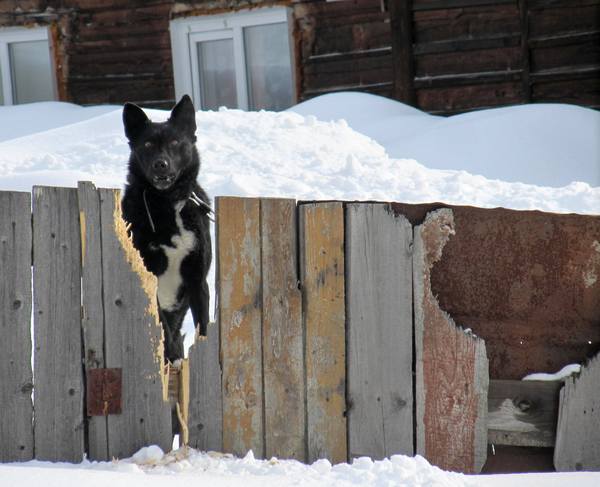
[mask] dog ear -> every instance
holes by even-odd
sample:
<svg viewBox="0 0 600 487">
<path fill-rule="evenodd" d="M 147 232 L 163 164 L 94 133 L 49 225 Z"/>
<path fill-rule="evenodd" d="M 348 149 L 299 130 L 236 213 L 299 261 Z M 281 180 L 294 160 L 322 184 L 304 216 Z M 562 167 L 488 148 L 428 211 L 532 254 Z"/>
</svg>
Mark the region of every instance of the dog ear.
<svg viewBox="0 0 600 487">
<path fill-rule="evenodd" d="M 169 121 L 177 127 L 184 131 L 188 135 L 195 140 L 196 125 L 195 116 L 195 111 L 192 100 L 188 95 L 184 95 L 177 105 L 172 110 Z"/>
<path fill-rule="evenodd" d="M 146 126 L 150 123 L 150 121 L 143 110 L 138 106 L 132 103 L 125 103 L 123 111 L 123 120 L 126 137 L 131 141 L 138 137 Z"/>
</svg>

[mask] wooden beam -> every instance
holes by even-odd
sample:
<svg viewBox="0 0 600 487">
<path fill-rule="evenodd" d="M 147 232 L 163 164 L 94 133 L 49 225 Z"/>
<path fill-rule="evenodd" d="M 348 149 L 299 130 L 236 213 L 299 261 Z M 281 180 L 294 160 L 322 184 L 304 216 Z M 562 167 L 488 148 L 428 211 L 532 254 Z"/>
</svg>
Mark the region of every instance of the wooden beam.
<svg viewBox="0 0 600 487">
<path fill-rule="evenodd" d="M 83 413 L 84 385 L 82 364 L 81 309 L 81 258 L 79 216 L 77 190 L 70 188 L 34 187 L 33 192 L 34 310 L 34 330 L 35 422 L 34 427 L 35 457 L 40 460 L 80 462 L 84 455 L 84 422 Z"/>
<path fill-rule="evenodd" d="M 428 213 L 423 223 L 415 228 L 413 266 L 416 366 L 416 412 L 417 452 L 442 469 L 471 473 L 479 473 L 484 464 L 487 454 L 487 429 L 488 363 L 484 341 L 464 331 L 456 325 L 450 316 L 441 309 L 431 289 L 431 271 L 435 263 L 441 259 L 443 248 L 454 231 L 454 220 L 452 210 L 444 208 Z"/>
<path fill-rule="evenodd" d="M 262 276 L 262 304 L 263 308 L 262 323 L 265 435 L 265 453 L 267 457 L 292 458 L 302 461 L 306 461 L 306 417 L 301 296 L 297 271 L 296 205 L 294 200 L 284 199 L 262 199 L 260 212 L 262 252 L 261 258 Z"/>
<path fill-rule="evenodd" d="M 33 376 L 31 361 L 32 346 L 31 333 L 31 308 L 32 304 L 31 281 L 32 230 L 31 221 L 31 193 L 0 191 L 0 386 L 0 402 L 2 409 L 0 416 L 0 462 L 27 461 L 33 459 L 34 448 L 33 425 L 33 406 L 32 402 Z"/>
<path fill-rule="evenodd" d="M 413 455 L 413 386 L 412 263 L 412 226 L 405 217 L 395 214 L 386 204 L 347 204 L 346 209 L 346 274 L 348 351 L 348 424 L 349 458 L 368 456 L 379 459 L 395 454 Z"/>
<path fill-rule="evenodd" d="M 412 0 L 390 0 L 389 4 L 392 52 L 393 65 L 394 71 L 394 98 L 407 104 L 415 106 L 416 102 L 416 98 L 414 86 L 413 36 L 412 27 L 413 19 L 412 4 Z"/>
<path fill-rule="evenodd" d="M 308 463 L 321 458 L 328 458 L 333 464 L 347 461 L 346 405 L 345 284 L 344 245 L 344 214 L 342 202 L 302 204 L 299 208 L 300 232 L 300 266 L 302 289 L 305 342 Z"/>
<path fill-rule="evenodd" d="M 557 381 L 491 380 L 488 395 L 488 443 L 498 445 L 526 446 L 537 447 L 553 447 L 555 442 L 556 424 L 558 413 L 558 394 L 563 382 Z"/>
<path fill-rule="evenodd" d="M 519 4 L 519 9 L 521 28 L 521 52 L 522 62 L 521 66 L 522 70 L 522 81 L 523 99 L 524 103 L 528 103 L 531 101 L 530 62 L 529 30 L 529 15 L 528 0 L 518 0 Z"/>
<path fill-rule="evenodd" d="M 566 379 L 564 386 L 560 393 L 560 401 L 556 445 L 554 455 L 554 465 L 558 471 L 600 471 L 600 354 L 598 354 L 581 368 L 580 376 L 572 376 Z"/>
<path fill-rule="evenodd" d="M 217 295 L 219 324 L 221 340 L 223 420 L 223 450 L 243 457 L 251 449 L 258 458 L 264 457 L 264 435 L 261 326 L 262 320 L 262 292 L 260 226 L 260 203 L 258 199 L 221 197 L 216 199 Z"/>
</svg>

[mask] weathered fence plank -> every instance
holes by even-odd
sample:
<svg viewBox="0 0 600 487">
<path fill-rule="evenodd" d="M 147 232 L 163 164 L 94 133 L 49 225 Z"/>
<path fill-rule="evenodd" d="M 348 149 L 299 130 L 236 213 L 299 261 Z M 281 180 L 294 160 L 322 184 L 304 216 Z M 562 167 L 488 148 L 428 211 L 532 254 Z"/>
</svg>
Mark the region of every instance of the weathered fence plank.
<svg viewBox="0 0 600 487">
<path fill-rule="evenodd" d="M 348 359 L 348 404 L 349 457 L 367 456 L 381 458 L 397 453 L 413 455 L 413 394 L 412 359 L 412 226 L 403 216 L 396 215 L 385 204 L 348 204 L 346 211 L 346 231 Z"/>
<path fill-rule="evenodd" d="M 345 312 L 344 217 L 342 202 L 300 205 L 299 209 L 300 231 L 300 266 L 302 286 L 305 344 L 307 424 L 307 459 L 310 463 L 319 458 L 327 458 L 333 463 L 345 462 L 347 458 L 347 438 L 345 386 L 346 381 Z"/>
<path fill-rule="evenodd" d="M 81 336 L 81 256 L 77 190 L 68 188 L 33 187 L 34 314 L 35 422 L 34 428 L 35 457 L 40 460 L 80 462 L 84 453 L 83 382 Z"/>
<path fill-rule="evenodd" d="M 588 363 L 582 367 L 578 378 L 573 376 L 566 378 L 564 386 L 560 393 L 560 401 L 556 443 L 554 454 L 554 465 L 558 471 L 600 471 L 600 353 Z"/>
<path fill-rule="evenodd" d="M 84 359 L 84 365 L 86 373 L 93 369 L 105 367 L 104 346 L 104 316 L 102 286 L 102 244 L 99 194 L 95 186 L 89 182 L 78 182 L 79 215 L 81 235 L 82 289 L 82 309 L 81 320 L 83 337 Z M 110 460 L 108 453 L 107 420 L 106 416 L 88 416 L 88 456 L 91 460 L 104 461 Z"/>
<path fill-rule="evenodd" d="M 257 457 L 264 457 L 264 436 L 261 329 L 262 311 L 261 252 L 260 239 L 260 201 L 256 199 L 223 197 L 216 200 L 217 273 L 218 319 L 220 328 L 223 377 L 222 385 L 223 415 L 223 447 L 225 451 L 244 456 L 251 449 Z"/>
<path fill-rule="evenodd" d="M 105 356 L 106 368 L 122 368 L 122 414 L 108 416 L 108 431 L 109 457 L 120 458 L 130 456 L 143 446 L 156 444 L 166 451 L 170 450 L 172 443 L 171 412 L 168 400 L 168 377 L 164 374 L 163 361 L 162 329 L 159 322 L 156 301 L 156 278 L 146 270 L 140 257 L 127 235 L 120 208 L 120 194 L 118 190 L 99 189 L 102 232 L 103 301 L 105 316 Z"/>
<path fill-rule="evenodd" d="M 262 322 L 265 428 L 265 453 L 267 457 L 293 458 L 302 461 L 306 460 L 305 393 L 301 296 L 297 272 L 296 205 L 294 200 L 280 199 L 261 199 L 262 282 L 263 318 Z"/>
<path fill-rule="evenodd" d="M 454 230 L 453 213 L 448 209 L 441 209 L 428 214 L 423 224 L 416 227 L 413 263 L 416 369 L 416 414 L 417 452 L 441 468 L 468 473 L 478 473 L 485 462 L 487 453 L 487 426 L 488 363 L 483 340 L 468 334 L 456 326 L 451 317 L 441 309 L 431 290 L 430 279 L 432 266 L 441 258 L 443 248 Z"/>
<path fill-rule="evenodd" d="M 190 399 L 188 416 L 189 446 L 206 451 L 222 451 L 223 447 L 221 369 L 219 355 L 219 328 L 217 324 L 209 323 L 207 338 L 196 338 L 196 342 L 190 349 L 188 358 L 189 362 L 189 395 Z"/>
<path fill-rule="evenodd" d="M 562 385 L 560 381 L 543 381 L 491 380 L 489 385 L 487 426 L 488 430 L 488 443 L 498 445 L 530 446 L 535 447 L 553 447 L 555 443 L 556 423 L 558 412 L 558 404 L 559 390 Z"/>
<path fill-rule="evenodd" d="M 30 193 L 0 192 L 0 397 L 2 409 L 0 416 L 0 462 L 24 461 L 33 459 L 33 408 L 31 394 L 33 386 L 31 359 L 32 346 L 31 337 L 31 255 L 32 239 L 31 216 L 31 197 Z"/>
</svg>

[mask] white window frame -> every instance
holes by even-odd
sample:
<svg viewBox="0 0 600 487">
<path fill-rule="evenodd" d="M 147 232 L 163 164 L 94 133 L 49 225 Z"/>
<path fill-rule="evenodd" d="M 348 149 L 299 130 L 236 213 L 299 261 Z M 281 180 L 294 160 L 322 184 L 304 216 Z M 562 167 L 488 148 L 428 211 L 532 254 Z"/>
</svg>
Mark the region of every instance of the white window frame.
<svg viewBox="0 0 600 487">
<path fill-rule="evenodd" d="M 9 45 L 13 43 L 37 41 L 48 41 L 51 71 L 51 77 L 53 81 L 52 92 L 53 90 L 53 98 L 55 101 L 57 92 L 56 87 L 55 71 L 47 27 L 9 27 L 7 28 L 0 28 L 0 67 L 2 82 L 2 88 L 4 105 L 14 105 L 12 74 L 12 70 L 10 60 Z"/>
<path fill-rule="evenodd" d="M 233 43 L 236 81 L 236 88 L 238 108 L 248 111 L 249 107 L 243 28 L 247 27 L 285 22 L 289 29 L 289 9 L 285 7 L 270 7 L 244 11 L 198 17 L 174 19 L 170 24 L 170 29 L 176 99 L 180 99 L 185 94 L 191 95 L 196 107 L 200 109 L 202 105 L 198 60 L 197 43 L 204 41 L 228 39 L 232 39 Z M 294 60 L 290 44 L 290 61 L 292 68 L 292 88 L 294 91 Z"/>
</svg>

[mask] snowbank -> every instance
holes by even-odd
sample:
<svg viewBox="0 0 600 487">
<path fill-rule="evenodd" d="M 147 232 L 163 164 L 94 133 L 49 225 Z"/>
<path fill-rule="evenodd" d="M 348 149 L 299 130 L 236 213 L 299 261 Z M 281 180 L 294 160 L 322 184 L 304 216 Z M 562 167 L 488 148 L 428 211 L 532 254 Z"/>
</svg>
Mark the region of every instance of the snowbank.
<svg viewBox="0 0 600 487">
<path fill-rule="evenodd" d="M 492 179 L 556 187 L 564 186 L 574 181 L 586 182 L 593 186 L 600 186 L 600 112 L 572 105 L 556 104 L 532 104 L 477 111 L 449 117 L 436 117 L 395 101 L 373 95 L 358 93 L 340 93 L 326 95 L 300 104 L 289 109 L 303 115 L 313 115 L 322 120 L 345 119 L 352 128 L 371 137 L 385 147 L 390 157 L 415 159 L 429 168 L 462 170 Z"/>
</svg>

